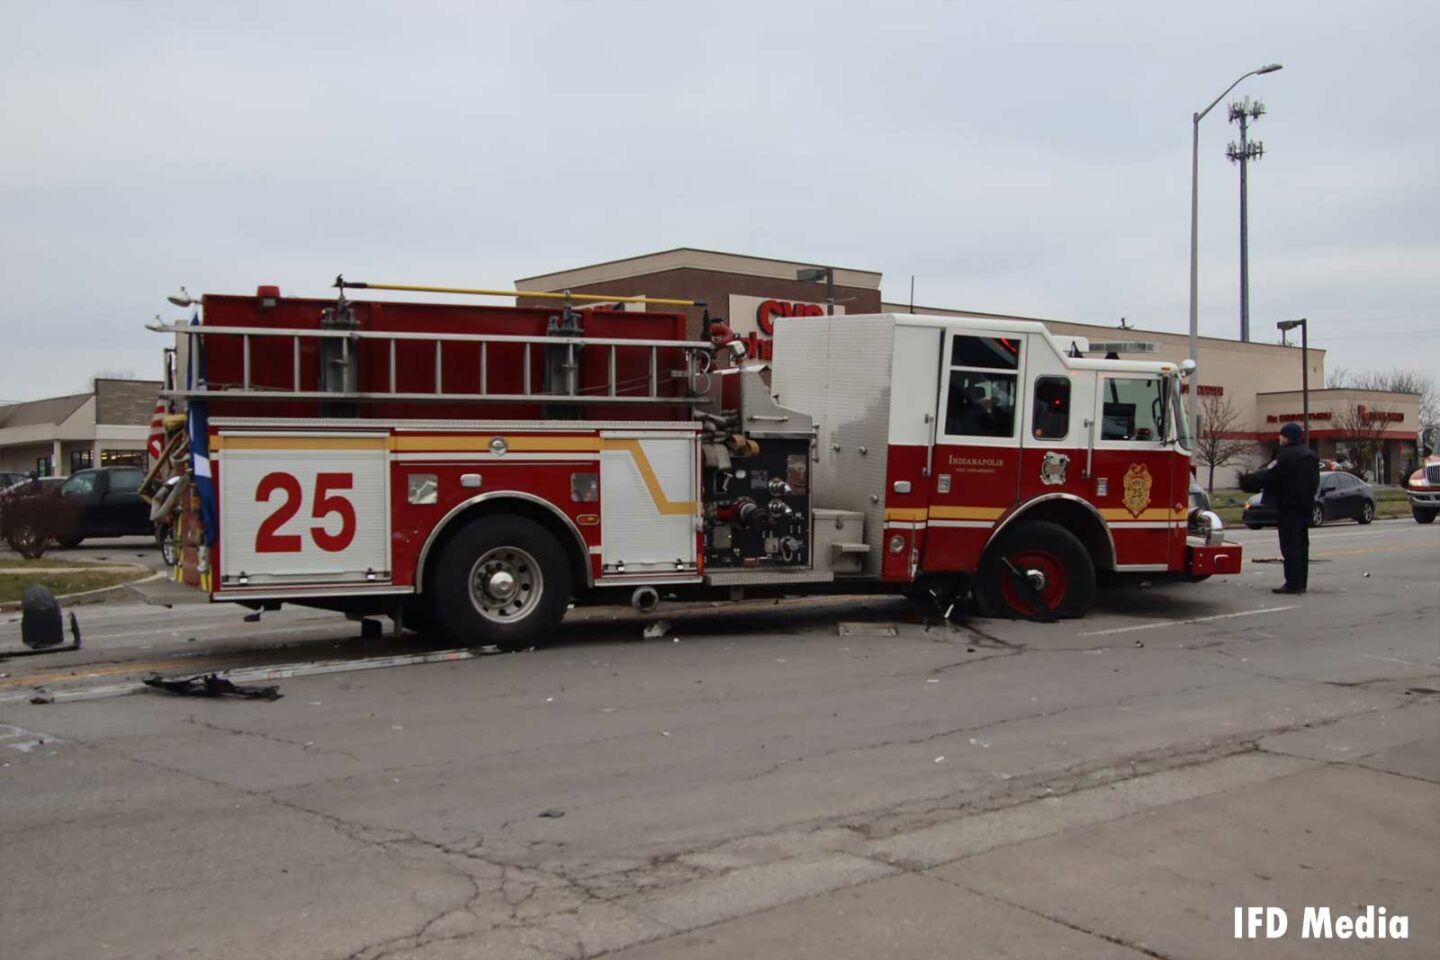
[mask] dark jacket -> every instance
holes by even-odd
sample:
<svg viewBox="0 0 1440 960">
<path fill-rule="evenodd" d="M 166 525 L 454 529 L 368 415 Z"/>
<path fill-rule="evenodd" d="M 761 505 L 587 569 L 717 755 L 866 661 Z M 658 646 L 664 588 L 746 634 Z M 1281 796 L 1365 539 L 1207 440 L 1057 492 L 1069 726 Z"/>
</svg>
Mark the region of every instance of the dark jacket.
<svg viewBox="0 0 1440 960">
<path fill-rule="evenodd" d="M 1279 513 L 1300 516 L 1309 516 L 1319 484 L 1319 463 L 1317 455 L 1309 446 L 1302 444 L 1287 444 L 1279 448 L 1272 467 L 1259 473 L 1259 484 L 1265 505 L 1274 507 Z"/>
</svg>

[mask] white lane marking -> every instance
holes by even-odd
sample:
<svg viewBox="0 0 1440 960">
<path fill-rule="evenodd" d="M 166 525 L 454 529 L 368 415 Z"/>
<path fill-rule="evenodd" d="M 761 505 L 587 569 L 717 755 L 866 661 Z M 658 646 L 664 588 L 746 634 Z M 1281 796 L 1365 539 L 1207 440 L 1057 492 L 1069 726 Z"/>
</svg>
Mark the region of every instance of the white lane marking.
<svg viewBox="0 0 1440 960">
<path fill-rule="evenodd" d="M 1179 625 L 1200 623 L 1281 612 L 1297 609 L 1296 605 L 1283 606 L 1179 620 L 1169 620 L 1078 634 L 1082 637 L 1103 636 Z"/>
<path fill-rule="evenodd" d="M 328 674 L 467 660 L 483 655 L 467 647 L 423 654 L 245 667 L 215 671 L 201 670 L 185 673 L 173 673 L 169 676 L 199 676 L 211 674 L 239 683 L 252 683 L 257 681 L 300 678 Z M 46 693 L 52 702 L 90 700 L 134 694 L 150 689 L 140 681 L 84 687 L 55 689 Z M 31 699 L 44 685 L 0 696 L 0 704 Z"/>
<path fill-rule="evenodd" d="M 1361 653 L 1360 656 L 1372 659 L 1389 662 L 1418 666 L 1427 666 L 1425 662 L 1369 654 Z"/>
<path fill-rule="evenodd" d="M 1334 531 L 1311 528 L 1309 532 L 1311 542 L 1322 540 L 1357 537 L 1394 537 L 1395 529 L 1390 529 L 1355 531 Z M 1241 542 L 1269 539 L 1266 535 L 1273 537 L 1275 533 L 1273 528 L 1266 528 L 1258 531 L 1238 530 L 1228 527 L 1225 532 L 1229 535 L 1244 536 L 1246 540 Z"/>
</svg>

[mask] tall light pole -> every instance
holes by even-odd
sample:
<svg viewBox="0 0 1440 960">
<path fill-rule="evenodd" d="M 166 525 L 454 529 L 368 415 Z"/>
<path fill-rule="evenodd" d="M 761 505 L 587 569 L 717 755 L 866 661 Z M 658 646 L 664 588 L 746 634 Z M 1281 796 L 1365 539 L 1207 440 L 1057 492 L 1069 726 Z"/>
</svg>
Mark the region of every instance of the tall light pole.
<svg viewBox="0 0 1440 960">
<path fill-rule="evenodd" d="M 1272 63 L 1250 71 L 1240 76 L 1202 110 L 1192 115 L 1192 180 L 1191 203 L 1189 306 L 1189 358 L 1198 365 L 1198 251 L 1198 133 L 1200 121 L 1232 90 L 1241 82 L 1250 76 L 1274 72 L 1282 69 L 1282 64 Z M 1191 411 L 1192 427 L 1192 436 L 1198 435 L 1198 405 Z"/>
<path fill-rule="evenodd" d="M 815 267 L 813 268 L 803 268 L 797 271 L 797 280 L 804 282 L 816 282 L 823 279 L 826 285 L 826 295 L 827 315 L 833 315 L 834 300 L 833 267 Z"/>
<path fill-rule="evenodd" d="M 1259 119 L 1265 114 L 1264 102 L 1257 101 L 1252 104 L 1247 96 L 1243 102 L 1231 103 L 1229 111 L 1230 122 L 1238 122 L 1240 129 L 1240 140 L 1238 145 L 1232 141 L 1227 148 L 1227 158 L 1239 165 L 1240 185 L 1240 338 L 1242 342 L 1250 341 L 1249 304 L 1248 245 L 1248 166 L 1251 161 L 1260 159 L 1264 153 L 1263 142 L 1248 140 L 1248 128 L 1250 123 Z"/>
<path fill-rule="evenodd" d="M 1301 328 L 1302 340 L 1302 397 L 1303 437 L 1305 444 L 1309 446 L 1309 412 L 1308 379 L 1308 321 L 1306 317 L 1294 320 L 1283 321 L 1277 322 L 1277 328 L 1283 333 L 1296 327 Z"/>
</svg>

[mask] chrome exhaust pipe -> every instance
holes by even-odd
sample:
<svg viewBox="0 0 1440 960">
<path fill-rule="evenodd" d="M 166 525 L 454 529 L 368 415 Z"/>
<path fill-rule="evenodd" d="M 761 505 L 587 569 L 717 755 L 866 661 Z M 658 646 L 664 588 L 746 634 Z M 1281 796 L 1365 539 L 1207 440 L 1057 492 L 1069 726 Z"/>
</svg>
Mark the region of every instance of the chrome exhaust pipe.
<svg viewBox="0 0 1440 960">
<path fill-rule="evenodd" d="M 638 588 L 632 593 L 631 606 L 637 613 L 646 614 L 654 612 L 658 608 L 660 601 L 660 596 L 655 588 L 648 586 L 643 586 Z"/>
</svg>

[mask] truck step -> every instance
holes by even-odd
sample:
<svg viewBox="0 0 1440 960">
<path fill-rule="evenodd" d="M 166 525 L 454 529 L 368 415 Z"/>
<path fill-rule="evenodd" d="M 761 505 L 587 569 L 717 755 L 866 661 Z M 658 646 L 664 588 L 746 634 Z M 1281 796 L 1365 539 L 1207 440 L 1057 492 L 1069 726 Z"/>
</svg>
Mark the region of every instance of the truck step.
<svg viewBox="0 0 1440 960">
<path fill-rule="evenodd" d="M 704 577 L 706 585 L 719 586 L 769 585 L 788 583 L 810 583 L 831 582 L 835 579 L 833 572 L 828 570 L 820 571 L 804 568 L 756 568 L 708 573 Z"/>
<path fill-rule="evenodd" d="M 168 607 L 196 604 L 209 604 L 210 596 L 203 590 L 167 579 L 156 579 L 127 585 L 127 589 L 147 604 Z"/>
<path fill-rule="evenodd" d="M 852 554 L 867 555 L 870 551 L 870 546 L 864 543 L 846 542 L 835 542 L 831 544 L 832 551 L 838 554 Z"/>
</svg>

